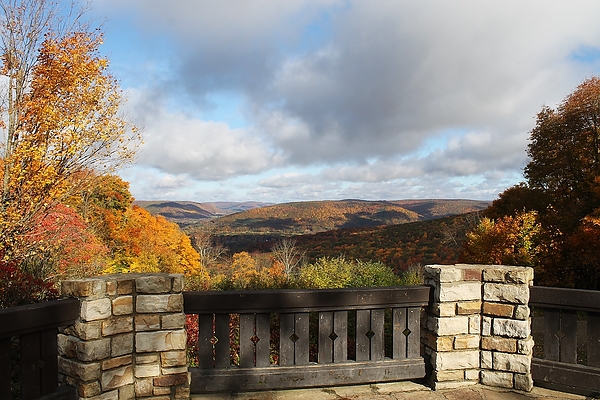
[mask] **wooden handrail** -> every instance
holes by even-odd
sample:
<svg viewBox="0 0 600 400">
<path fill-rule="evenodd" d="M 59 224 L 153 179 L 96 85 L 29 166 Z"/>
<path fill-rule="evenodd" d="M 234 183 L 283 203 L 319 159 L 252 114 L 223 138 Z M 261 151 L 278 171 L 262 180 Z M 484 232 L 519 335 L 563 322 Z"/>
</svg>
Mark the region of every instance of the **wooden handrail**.
<svg viewBox="0 0 600 400">
<path fill-rule="evenodd" d="M 74 323 L 79 313 L 79 299 L 69 298 L 15 307 L 4 309 L 0 309 L 0 338 L 9 337 L 34 332 L 44 331 L 46 329 L 70 325 Z"/>
<path fill-rule="evenodd" d="M 576 289 L 559 288 L 551 287 L 534 286 L 530 288 L 530 296 L 529 305 L 537 307 L 561 309 L 581 311 L 600 312 L 600 291 L 596 291 Z"/>
</svg>

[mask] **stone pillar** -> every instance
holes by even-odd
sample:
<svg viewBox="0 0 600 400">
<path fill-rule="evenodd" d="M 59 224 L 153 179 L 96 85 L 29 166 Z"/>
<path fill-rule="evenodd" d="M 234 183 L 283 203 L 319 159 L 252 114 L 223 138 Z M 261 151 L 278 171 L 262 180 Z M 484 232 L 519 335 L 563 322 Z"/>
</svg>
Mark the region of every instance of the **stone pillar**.
<svg viewBox="0 0 600 400">
<path fill-rule="evenodd" d="M 79 298 L 81 302 L 80 314 L 76 323 L 59 334 L 59 370 L 68 384 L 75 386 L 80 399 L 99 400 L 117 400 L 150 398 L 160 400 L 189 399 L 189 376 L 187 368 L 185 318 L 183 311 L 183 276 L 176 274 L 122 274 L 62 282 L 62 296 Z"/>
<path fill-rule="evenodd" d="M 431 384 L 434 389 L 450 388 L 477 383 L 528 391 L 532 389 L 533 383 L 530 370 L 533 342 L 530 332 L 529 299 L 529 288 L 533 279 L 533 269 L 524 267 L 461 265 L 448 266 L 434 265 L 425 267 L 425 282 L 433 288 L 433 298 L 423 319 L 422 344 L 426 355 L 430 357 L 432 367 Z"/>
<path fill-rule="evenodd" d="M 512 388 L 520 390 L 529 391 L 533 389 L 533 382 L 531 374 L 531 362 L 534 341 L 531 335 L 530 310 L 528 305 L 529 299 L 529 288 L 533 283 L 533 268 L 517 267 L 491 266 L 483 269 L 483 288 L 481 358 L 481 383 L 485 385 Z"/>
</svg>

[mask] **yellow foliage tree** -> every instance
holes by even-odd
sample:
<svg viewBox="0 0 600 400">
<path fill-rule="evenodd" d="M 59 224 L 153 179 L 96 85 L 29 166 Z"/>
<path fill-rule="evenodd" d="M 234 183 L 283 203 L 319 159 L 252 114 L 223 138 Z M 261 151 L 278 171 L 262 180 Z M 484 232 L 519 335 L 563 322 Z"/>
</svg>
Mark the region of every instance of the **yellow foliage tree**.
<svg viewBox="0 0 600 400">
<path fill-rule="evenodd" d="M 135 128 L 119 115 L 119 107 L 122 103 L 121 92 L 116 81 L 107 71 L 108 61 L 97 53 L 103 39 L 98 32 L 75 32 L 59 37 L 46 26 L 54 21 L 43 11 L 51 4 L 43 0 L 6 1 L 0 3 L 5 16 L 0 33 L 2 44 L 2 68 L 0 73 L 6 77 L 8 82 L 4 96 L 8 107 L 4 110 L 2 123 L 6 140 L 2 143 L 0 193 L 0 249 L 4 257 L 19 261 L 36 254 L 39 241 L 28 240 L 28 236 L 53 208 L 86 186 L 100 173 L 111 171 L 119 165 L 131 161 L 140 138 Z M 42 42 L 36 35 L 47 34 Z M 14 7 L 22 7 L 16 13 Z M 31 53 L 38 53 L 34 59 Z M 34 44 L 22 42 L 29 40 Z"/>
</svg>

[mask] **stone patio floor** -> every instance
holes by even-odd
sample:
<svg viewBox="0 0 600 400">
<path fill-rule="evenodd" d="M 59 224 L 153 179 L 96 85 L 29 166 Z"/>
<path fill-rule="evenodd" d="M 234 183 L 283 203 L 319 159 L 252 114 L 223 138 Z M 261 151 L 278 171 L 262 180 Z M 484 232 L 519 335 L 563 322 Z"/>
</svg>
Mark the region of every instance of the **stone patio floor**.
<svg viewBox="0 0 600 400">
<path fill-rule="evenodd" d="M 574 400 L 593 399 L 589 397 L 561 392 L 538 387 L 534 387 L 533 391 L 528 393 L 477 385 L 434 391 L 426 386 L 416 383 L 408 381 L 393 383 L 309 389 L 287 390 L 264 392 L 254 392 L 215 394 L 192 395 L 191 400 L 227 400 L 231 399 L 242 400 L 372 400 L 403 400 L 407 399 L 430 400 L 553 400 L 561 399 Z"/>
</svg>

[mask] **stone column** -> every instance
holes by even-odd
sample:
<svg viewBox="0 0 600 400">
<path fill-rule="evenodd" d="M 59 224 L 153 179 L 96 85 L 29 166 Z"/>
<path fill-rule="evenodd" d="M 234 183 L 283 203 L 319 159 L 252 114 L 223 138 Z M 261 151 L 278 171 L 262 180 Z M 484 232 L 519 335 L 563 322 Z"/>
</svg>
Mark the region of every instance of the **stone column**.
<svg viewBox="0 0 600 400">
<path fill-rule="evenodd" d="M 470 265 L 456 265 L 452 266 L 434 265 L 425 267 L 425 280 L 433 289 L 433 298 L 423 319 L 422 343 L 426 356 L 430 357 L 432 367 L 431 384 L 434 389 L 450 388 L 477 383 L 528 391 L 532 390 L 533 384 L 530 371 L 533 343 L 530 330 L 529 299 L 529 288 L 533 280 L 533 269 L 522 267 Z"/>
<path fill-rule="evenodd" d="M 494 266 L 483 269 L 483 289 L 481 359 L 481 382 L 486 385 L 504 387 L 527 391 L 533 390 L 533 381 L 531 375 L 531 361 L 534 342 L 531 333 L 529 301 L 529 288 L 533 283 L 533 268 Z"/>
<path fill-rule="evenodd" d="M 80 399 L 99 400 L 117 400 L 150 398 L 160 400 L 189 399 L 189 376 L 187 368 L 185 318 L 183 311 L 183 276 L 175 274 L 122 274 L 62 282 L 62 296 L 79 298 L 81 302 L 80 315 L 76 323 L 59 334 L 59 370 L 68 384 L 75 386 Z"/>
</svg>

